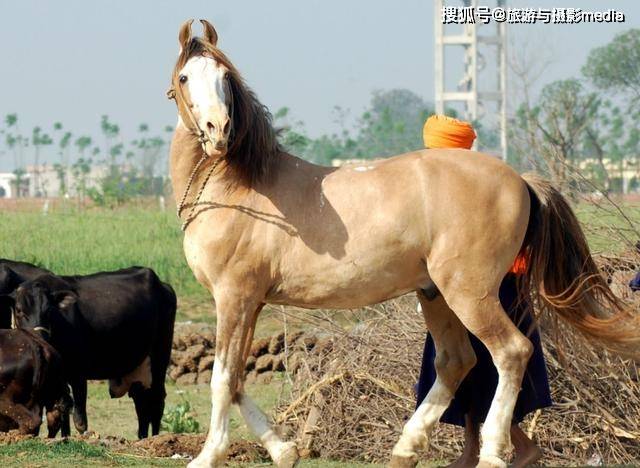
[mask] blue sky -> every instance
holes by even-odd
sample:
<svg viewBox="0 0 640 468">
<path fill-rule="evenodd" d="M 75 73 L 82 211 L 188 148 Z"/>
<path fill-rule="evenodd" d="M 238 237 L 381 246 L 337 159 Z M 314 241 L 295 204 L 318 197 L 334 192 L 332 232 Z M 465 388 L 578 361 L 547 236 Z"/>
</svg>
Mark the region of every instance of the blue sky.
<svg viewBox="0 0 640 468">
<path fill-rule="evenodd" d="M 125 140 L 132 138 L 140 121 L 158 130 L 175 122 L 175 106 L 164 97 L 177 51 L 177 28 L 188 17 L 209 19 L 217 28 L 221 47 L 229 55 L 260 98 L 273 112 L 287 105 L 312 135 L 336 131 L 332 110 L 335 104 L 351 110 L 351 115 L 359 115 L 375 89 L 408 88 L 432 102 L 433 98 L 433 5 L 431 0 L 320 0 L 226 1 L 183 0 L 87 1 L 3 0 L 0 9 L 0 52 L 3 64 L 0 76 L 0 115 L 18 111 L 24 131 L 37 124 L 46 128 L 58 120 L 75 133 L 98 135 L 100 115 L 107 114 L 121 126 Z M 513 42 L 526 41 L 540 48 L 540 54 L 551 52 L 553 60 L 539 84 L 577 75 L 590 49 L 608 42 L 616 33 L 640 25 L 640 3 L 634 0 L 607 2 L 587 0 L 560 3 L 541 0 L 513 0 L 508 6 L 527 7 L 579 7 L 585 10 L 615 8 L 624 12 L 628 20 L 623 24 L 546 25 L 514 25 L 508 30 Z"/>
</svg>

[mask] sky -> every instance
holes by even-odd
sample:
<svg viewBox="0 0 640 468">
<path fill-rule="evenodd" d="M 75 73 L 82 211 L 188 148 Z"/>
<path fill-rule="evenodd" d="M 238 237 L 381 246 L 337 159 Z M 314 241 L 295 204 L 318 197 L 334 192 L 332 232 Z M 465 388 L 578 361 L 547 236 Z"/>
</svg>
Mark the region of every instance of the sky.
<svg viewBox="0 0 640 468">
<path fill-rule="evenodd" d="M 350 125 L 363 112 L 373 91 L 406 87 L 432 103 L 434 95 L 433 60 L 434 7 L 431 0 L 238 0 L 222 2 L 215 0 L 140 0 L 116 1 L 58 0 L 0 0 L 0 55 L 2 66 L 0 76 L 0 117 L 17 111 L 24 133 L 37 124 L 48 130 L 56 120 L 77 134 L 89 134 L 99 139 L 99 119 L 104 113 L 121 126 L 124 140 L 132 139 L 140 122 L 149 123 L 152 133 L 176 122 L 175 105 L 164 97 L 178 50 L 177 35 L 180 24 L 187 18 L 207 18 L 218 30 L 220 48 L 225 51 L 266 106 L 273 112 L 285 106 L 290 108 L 294 118 L 304 122 L 307 132 L 312 136 L 339 131 L 333 108 L 337 105 L 350 111 Z M 553 60 L 537 84 L 578 75 L 590 49 L 608 43 L 617 33 L 640 25 L 640 3 L 636 0 L 601 1 L 591 0 L 511 0 L 508 7 L 579 7 L 585 10 L 618 9 L 626 14 L 625 24 L 540 25 L 511 25 L 508 30 L 510 44 L 524 44 L 543 55 L 550 55 Z M 0 158 L 0 170 L 6 170 L 9 157 Z M 479 3 L 492 6 L 495 0 Z"/>
</svg>

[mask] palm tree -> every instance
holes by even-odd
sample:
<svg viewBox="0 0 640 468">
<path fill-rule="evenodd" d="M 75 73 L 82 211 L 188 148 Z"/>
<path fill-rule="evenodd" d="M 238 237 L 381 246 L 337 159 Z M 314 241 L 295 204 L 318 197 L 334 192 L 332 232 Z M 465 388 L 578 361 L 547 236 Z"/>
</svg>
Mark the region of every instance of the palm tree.
<svg viewBox="0 0 640 468">
<path fill-rule="evenodd" d="M 20 135 L 18 124 L 18 115 L 15 113 L 5 115 L 5 122 L 7 129 L 5 133 L 5 142 L 8 148 L 12 151 L 14 160 L 14 171 L 15 171 L 23 167 L 23 149 L 28 145 L 28 140 Z M 18 189 L 16 193 L 20 193 Z"/>
<path fill-rule="evenodd" d="M 34 147 L 34 166 L 33 170 L 34 180 L 34 187 L 35 195 L 39 196 L 43 194 L 43 189 L 40 177 L 41 168 L 40 167 L 40 150 L 42 146 L 52 145 L 53 141 L 49 135 L 45 133 L 42 133 L 41 127 L 37 126 L 33 128 L 32 137 L 32 143 Z"/>
<path fill-rule="evenodd" d="M 60 193 L 66 196 L 68 185 L 68 174 L 69 166 L 68 149 L 69 149 L 72 136 L 71 132 L 67 131 L 60 139 L 58 143 L 59 149 L 60 162 L 59 164 L 61 169 L 57 170 L 60 183 Z"/>
<path fill-rule="evenodd" d="M 91 136 L 79 136 L 74 142 L 74 144 L 77 148 L 79 153 L 79 159 L 73 164 L 71 169 L 79 202 L 84 203 L 84 196 L 86 192 L 86 179 L 91 170 L 92 159 L 85 159 L 85 152 L 93 143 Z"/>
</svg>

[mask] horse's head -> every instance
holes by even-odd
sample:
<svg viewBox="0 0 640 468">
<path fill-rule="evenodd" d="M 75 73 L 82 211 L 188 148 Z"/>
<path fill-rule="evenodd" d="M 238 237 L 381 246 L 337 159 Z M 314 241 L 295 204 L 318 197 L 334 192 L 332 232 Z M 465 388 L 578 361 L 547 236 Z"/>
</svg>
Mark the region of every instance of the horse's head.
<svg viewBox="0 0 640 468">
<path fill-rule="evenodd" d="M 179 34 L 180 53 L 173 73 L 171 87 L 167 96 L 175 98 L 178 108 L 179 116 L 185 126 L 199 137 L 207 154 L 214 157 L 223 157 L 227 152 L 230 136 L 233 126 L 233 104 L 231 79 L 237 78 L 237 73 L 226 57 L 216 46 L 218 37 L 214 27 L 205 20 L 200 20 L 205 30 L 202 38 L 192 37 L 191 26 L 193 19 L 182 24 Z"/>
<path fill-rule="evenodd" d="M 175 98 L 182 123 L 200 139 L 207 155 L 217 158 L 225 157 L 227 164 L 241 180 L 250 185 L 267 179 L 282 150 L 280 146 L 267 109 L 260 103 L 255 95 L 244 83 L 238 71 L 217 45 L 218 36 L 212 25 L 204 20 L 200 20 L 204 28 L 203 37 L 191 37 L 191 20 L 183 24 L 179 33 L 180 53 L 173 73 L 171 87 L 168 93 L 169 98 Z"/>
</svg>

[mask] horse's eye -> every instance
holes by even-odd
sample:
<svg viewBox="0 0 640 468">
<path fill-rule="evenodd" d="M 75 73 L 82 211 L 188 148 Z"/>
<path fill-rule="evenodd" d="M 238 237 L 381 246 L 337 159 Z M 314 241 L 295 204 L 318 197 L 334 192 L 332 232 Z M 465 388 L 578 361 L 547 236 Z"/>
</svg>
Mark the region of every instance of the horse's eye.
<svg viewBox="0 0 640 468">
<path fill-rule="evenodd" d="M 186 83 L 188 78 L 187 77 L 186 75 L 180 75 L 179 78 L 179 82 L 182 84 Z"/>
</svg>

